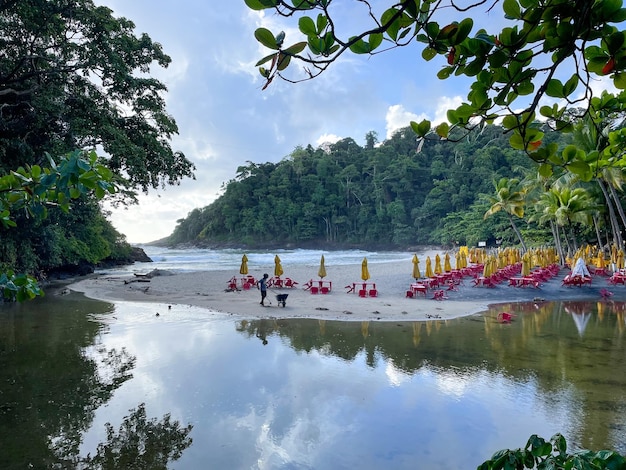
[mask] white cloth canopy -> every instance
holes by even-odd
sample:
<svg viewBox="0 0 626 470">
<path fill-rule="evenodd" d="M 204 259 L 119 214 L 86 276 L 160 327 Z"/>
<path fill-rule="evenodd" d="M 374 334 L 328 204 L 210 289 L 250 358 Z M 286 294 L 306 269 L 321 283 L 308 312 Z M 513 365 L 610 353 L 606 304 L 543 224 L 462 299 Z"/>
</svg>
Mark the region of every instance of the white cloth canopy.
<svg viewBox="0 0 626 470">
<path fill-rule="evenodd" d="M 578 258 L 576 261 L 571 273 L 572 276 L 585 276 L 590 277 L 590 273 L 585 263 L 583 258 Z"/>
</svg>

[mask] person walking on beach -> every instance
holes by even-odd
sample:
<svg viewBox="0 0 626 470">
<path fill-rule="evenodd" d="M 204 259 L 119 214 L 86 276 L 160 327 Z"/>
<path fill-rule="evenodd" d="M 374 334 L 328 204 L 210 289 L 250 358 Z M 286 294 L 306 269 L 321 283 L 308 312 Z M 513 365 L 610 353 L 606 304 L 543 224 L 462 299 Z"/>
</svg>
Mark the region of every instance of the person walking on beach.
<svg viewBox="0 0 626 470">
<path fill-rule="evenodd" d="M 267 279 L 269 276 L 266 272 L 263 276 L 263 278 L 258 281 L 257 286 L 260 290 L 261 294 L 261 300 L 260 304 L 265 307 L 264 301 L 267 295 Z"/>
</svg>

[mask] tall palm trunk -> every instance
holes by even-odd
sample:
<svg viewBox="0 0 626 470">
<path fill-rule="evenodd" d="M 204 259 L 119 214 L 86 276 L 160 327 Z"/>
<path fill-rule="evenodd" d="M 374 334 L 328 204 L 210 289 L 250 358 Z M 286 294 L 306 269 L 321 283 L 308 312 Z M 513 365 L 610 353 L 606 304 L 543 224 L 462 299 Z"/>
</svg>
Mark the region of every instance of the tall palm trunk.
<svg viewBox="0 0 626 470">
<path fill-rule="evenodd" d="M 556 250 L 562 265 L 566 264 L 565 263 L 565 253 L 564 253 L 557 224 L 550 220 L 550 226 L 553 236 Z"/>
<path fill-rule="evenodd" d="M 522 247 L 523 251 L 526 252 L 527 250 L 526 246 L 523 240 L 521 233 L 517 227 L 512 216 L 512 215 L 507 213 L 510 222 L 512 227 L 518 238 Z"/>
<path fill-rule="evenodd" d="M 611 199 L 604 183 L 600 178 L 595 178 L 604 196 L 607 207 L 609 211 L 609 216 L 613 232 L 613 240 L 616 245 L 620 247 L 623 247 L 622 241 L 621 232 L 620 234 L 619 226 L 613 205 Z"/>
<path fill-rule="evenodd" d="M 598 244 L 599 247 L 603 246 L 603 243 L 599 227 L 598 217 L 597 214 L 593 214 L 593 217 L 592 215 L 595 230 Z"/>
<path fill-rule="evenodd" d="M 613 200 L 621 219 L 623 225 L 626 229 L 626 214 L 623 208 L 618 194 L 613 185 L 609 185 L 610 194 L 611 194 Z M 618 227 L 618 231 L 621 236 L 621 230 L 619 230 L 619 225 Z"/>
</svg>

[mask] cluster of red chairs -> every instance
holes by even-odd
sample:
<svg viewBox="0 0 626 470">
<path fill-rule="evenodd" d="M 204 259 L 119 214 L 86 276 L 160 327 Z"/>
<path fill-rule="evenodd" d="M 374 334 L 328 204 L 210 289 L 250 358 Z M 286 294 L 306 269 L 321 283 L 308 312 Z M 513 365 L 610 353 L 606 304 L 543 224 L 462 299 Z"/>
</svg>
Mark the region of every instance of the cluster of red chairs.
<svg viewBox="0 0 626 470">
<path fill-rule="evenodd" d="M 268 287 L 279 288 L 295 288 L 298 283 L 290 278 L 281 279 L 280 277 L 273 277 L 268 280 Z"/>
<path fill-rule="evenodd" d="M 509 280 L 509 285 L 516 287 L 526 287 L 531 286 L 539 289 L 540 284 L 549 280 L 558 274 L 560 270 L 559 264 L 554 264 L 546 267 L 539 268 L 532 271 L 528 276 L 518 277 L 511 277 Z"/>
<path fill-rule="evenodd" d="M 465 277 L 476 277 L 483 269 L 483 265 L 472 265 L 472 266 L 439 274 L 410 284 L 409 288 L 406 292 L 406 298 L 413 298 L 420 294 L 425 297 L 429 289 L 433 289 L 433 299 L 438 300 L 446 299 L 444 291 L 457 291 L 460 284 L 462 284 Z"/>
<path fill-rule="evenodd" d="M 502 282 L 518 275 L 521 271 L 521 263 L 516 263 L 499 269 L 495 272 L 489 276 L 476 276 L 473 281 L 473 286 L 476 287 L 480 286 L 489 287 L 494 287 Z"/>
<path fill-rule="evenodd" d="M 562 285 L 569 287 L 574 286 L 581 287 L 586 284 L 591 284 L 592 280 L 591 276 L 575 275 L 567 274 L 562 281 Z"/>
<path fill-rule="evenodd" d="M 369 295 L 371 297 L 377 297 L 377 290 L 375 289 L 370 289 L 368 290 L 364 289 L 360 289 L 358 292 L 359 297 L 365 298 L 366 297 Z"/>
<path fill-rule="evenodd" d="M 229 290 L 238 290 L 239 281 L 242 289 L 247 290 L 255 286 L 257 281 L 251 274 L 246 276 L 239 279 L 234 275 L 227 283 Z"/>
<path fill-rule="evenodd" d="M 307 290 L 312 294 L 316 294 L 320 293 L 323 294 L 327 294 L 331 292 L 332 288 L 332 282 L 330 281 L 321 280 L 315 281 L 311 279 L 304 284 L 302 289 Z M 316 285 L 313 284 L 318 284 Z"/>
<path fill-rule="evenodd" d="M 626 273 L 625 273 L 621 271 L 617 271 L 608 279 L 608 283 L 612 285 L 623 284 L 621 285 L 626 285 Z"/>
</svg>

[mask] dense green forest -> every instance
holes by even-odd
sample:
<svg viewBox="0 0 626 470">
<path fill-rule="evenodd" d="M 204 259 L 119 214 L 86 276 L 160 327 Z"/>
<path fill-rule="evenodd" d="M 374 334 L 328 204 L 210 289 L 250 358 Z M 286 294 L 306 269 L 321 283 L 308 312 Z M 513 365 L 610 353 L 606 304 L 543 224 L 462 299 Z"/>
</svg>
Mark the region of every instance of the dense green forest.
<svg viewBox="0 0 626 470">
<path fill-rule="evenodd" d="M 106 195 L 116 204 L 133 203 L 137 191 L 177 183 L 183 178 L 192 176 L 193 164 L 182 154 L 170 148 L 169 139 L 178 132 L 175 120 L 165 111 L 165 85 L 149 76 L 151 66 L 167 67 L 171 59 L 146 35 L 136 35 L 132 21 L 114 17 L 110 8 L 97 6 L 90 0 L 30 0 L 0 2 L 0 110 L 0 285 L 10 297 L 15 290 L 14 273 L 27 273 L 42 278 L 58 270 L 84 270 L 103 262 L 130 261 L 132 248 L 108 221 L 98 202 Z M 93 154 L 99 171 L 93 171 L 84 155 Z"/>
<path fill-rule="evenodd" d="M 358 246 L 399 247 L 429 244 L 445 245 L 454 243 L 474 245 L 479 241 L 519 244 L 506 213 L 501 210 L 485 220 L 484 215 L 495 203 L 490 199 L 496 194 L 496 184 L 502 179 L 537 178 L 537 165 L 523 152 L 511 148 L 508 135 L 502 127 L 493 125 L 460 137 L 458 141 L 420 140 L 410 128 L 403 129 L 379 145 L 375 133 L 367 133 L 363 148 L 350 137 L 322 148 L 299 147 L 278 163 L 249 163 L 237 169 L 237 175 L 224 185 L 222 195 L 212 205 L 194 210 L 181 220 L 167 242 L 171 244 L 276 246 Z M 540 226 L 528 220 L 520 220 L 524 238 L 538 244 L 551 243 L 552 237 L 549 226 Z M 547 132 L 544 143 L 560 139 L 563 147 L 572 136 Z"/>
</svg>

